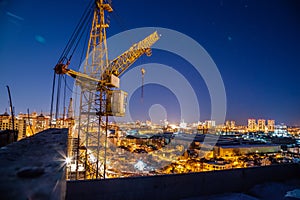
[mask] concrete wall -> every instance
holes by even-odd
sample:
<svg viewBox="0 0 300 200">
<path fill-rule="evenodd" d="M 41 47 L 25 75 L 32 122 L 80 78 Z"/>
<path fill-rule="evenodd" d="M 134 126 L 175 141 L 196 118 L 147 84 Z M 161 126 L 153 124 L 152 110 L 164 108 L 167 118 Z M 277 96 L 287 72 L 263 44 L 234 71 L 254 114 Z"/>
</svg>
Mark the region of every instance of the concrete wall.
<svg viewBox="0 0 300 200">
<path fill-rule="evenodd" d="M 296 164 L 288 164 L 286 165 L 276 165 L 272 166 L 238 169 L 200 173 L 196 173 L 176 175 L 155 176 L 147 177 L 138 177 L 100 180 L 82 181 L 68 181 L 66 199 L 83 199 L 87 200 L 92 199 L 123 199 L 137 200 L 158 199 L 179 199 L 219 193 L 232 192 L 241 192 L 247 190 L 256 184 L 271 181 L 280 181 L 300 177 L 300 167 Z"/>
<path fill-rule="evenodd" d="M 35 199 L 65 199 L 65 162 L 64 155 L 66 155 L 67 145 L 67 129 L 48 129 L 33 136 L 8 145 L 4 147 L 0 148 L 0 170 L 1 174 L 0 179 L 0 200 L 12 199 L 16 200 Z"/>
</svg>

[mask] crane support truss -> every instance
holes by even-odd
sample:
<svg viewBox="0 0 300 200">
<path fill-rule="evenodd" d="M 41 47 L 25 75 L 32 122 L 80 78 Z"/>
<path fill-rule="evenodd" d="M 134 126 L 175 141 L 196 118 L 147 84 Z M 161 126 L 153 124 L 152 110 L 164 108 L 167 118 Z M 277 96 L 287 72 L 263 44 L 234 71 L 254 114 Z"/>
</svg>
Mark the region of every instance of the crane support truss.
<svg viewBox="0 0 300 200">
<path fill-rule="evenodd" d="M 77 152 L 76 179 L 92 179 L 99 178 L 100 174 L 98 172 L 100 160 L 99 154 L 100 150 L 100 135 L 102 131 L 101 126 L 103 118 L 96 115 L 102 107 L 101 103 L 103 98 L 105 98 L 104 93 L 98 90 L 98 82 L 88 81 L 80 81 L 81 92 L 80 95 L 79 116 L 77 129 L 78 145 Z M 112 9 L 110 5 L 103 2 L 103 0 L 97 0 L 94 12 L 92 26 L 85 60 L 83 73 L 87 75 L 92 79 L 97 80 L 101 79 L 101 73 L 103 73 L 104 66 L 108 66 L 108 59 L 106 37 L 106 29 L 109 25 L 105 23 L 105 12 L 112 12 Z M 85 169 L 83 178 L 79 173 L 79 169 L 82 164 Z M 96 158 L 92 159 L 92 155 L 88 151 L 95 152 Z"/>
<path fill-rule="evenodd" d="M 123 113 L 113 112 L 109 99 L 113 99 L 113 91 L 116 94 L 127 94 L 123 91 L 116 91 L 111 88 L 119 88 L 119 76 L 141 56 L 145 54 L 150 57 L 151 51 L 150 47 L 159 39 L 158 33 L 154 32 L 144 39 L 130 47 L 128 50 L 109 63 L 108 58 L 106 36 L 106 30 L 109 26 L 105 22 L 105 13 L 114 11 L 109 4 L 103 2 L 105 0 L 96 0 L 91 31 L 89 39 L 85 62 L 84 63 L 83 72 L 78 72 L 68 68 L 70 63 L 69 60 L 66 64 L 60 63 L 55 66 L 55 74 L 66 74 L 76 79 L 76 83 L 80 89 L 79 110 L 76 122 L 76 127 L 72 137 L 77 139 L 72 143 L 77 145 L 76 151 L 73 151 L 72 157 L 75 159 L 76 167 L 75 179 L 92 179 L 105 178 L 106 162 L 107 129 L 108 125 L 108 116 L 122 116 Z"/>
</svg>

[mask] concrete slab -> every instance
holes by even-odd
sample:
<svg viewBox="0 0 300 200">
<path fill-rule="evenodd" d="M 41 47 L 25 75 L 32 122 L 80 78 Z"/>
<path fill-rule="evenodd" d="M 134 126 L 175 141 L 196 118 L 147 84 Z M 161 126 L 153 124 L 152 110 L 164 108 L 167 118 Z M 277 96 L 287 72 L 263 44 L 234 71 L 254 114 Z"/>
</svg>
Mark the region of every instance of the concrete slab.
<svg viewBox="0 0 300 200">
<path fill-rule="evenodd" d="M 65 165 L 64 156 L 66 155 L 67 145 L 67 137 L 68 129 L 48 129 L 33 136 L 0 148 L 0 199 L 23 199 L 65 199 Z"/>
</svg>

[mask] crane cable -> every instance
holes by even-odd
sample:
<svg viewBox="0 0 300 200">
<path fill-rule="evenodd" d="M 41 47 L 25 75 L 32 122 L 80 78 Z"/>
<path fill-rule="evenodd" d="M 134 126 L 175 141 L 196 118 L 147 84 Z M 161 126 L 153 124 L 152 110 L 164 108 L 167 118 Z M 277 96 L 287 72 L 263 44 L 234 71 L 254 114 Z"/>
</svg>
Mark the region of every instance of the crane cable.
<svg viewBox="0 0 300 200">
<path fill-rule="evenodd" d="M 92 12 L 95 6 L 94 1 L 92 0 L 90 4 L 87 7 L 80 20 L 72 34 L 70 38 L 59 59 L 57 64 L 62 63 L 66 60 L 67 64 L 69 63 L 74 53 L 78 46 L 80 40 L 88 25 L 93 12 Z M 50 119 L 50 126 L 52 126 L 53 107 L 54 105 L 55 88 L 56 80 L 56 75 L 55 71 L 53 76 L 52 93 L 51 98 Z M 61 75 L 58 75 L 57 86 L 56 101 L 56 111 L 55 116 L 56 120 L 58 118 L 59 106 L 60 93 L 61 83 Z M 72 51 L 70 55 L 69 54 L 72 49 Z"/>
<path fill-rule="evenodd" d="M 84 33 L 84 32 L 88 32 L 86 31 L 89 24 L 90 23 L 85 23 L 85 25 L 80 27 L 82 27 L 82 29 L 83 29 L 78 37 L 77 41 L 70 56 L 71 57 L 69 57 L 67 62 L 71 62 L 70 61 L 77 48 L 82 37 Z M 65 116 L 65 111 L 66 107 L 65 109 L 66 99 L 66 87 L 70 88 L 68 87 L 70 86 L 67 86 L 66 78 L 65 76 L 67 75 L 62 75 L 64 79 L 64 85 L 63 102 L 63 119 Z M 87 21 L 91 21 L 90 20 L 92 16 L 93 15 L 87 15 L 86 18 Z M 82 60 L 82 59 L 83 58 L 79 59 Z M 56 106 L 59 107 L 59 105 Z M 81 61 L 80 62 L 81 64 Z M 57 103 L 58 105 L 58 102 Z"/>
<path fill-rule="evenodd" d="M 94 5 L 94 1 L 90 1 L 92 2 L 88 5 L 79 22 L 75 28 L 65 48 L 64 49 L 62 54 L 59 59 L 58 63 L 61 62 L 68 57 L 68 55 L 74 45 L 74 44 L 78 38 L 78 37 L 82 31 L 85 23 L 86 25 L 89 19 L 89 16 L 91 16 Z M 74 53 L 74 49 L 73 51 L 72 53 Z M 74 46 L 76 47 L 78 46 Z M 73 48 L 75 49 L 77 48 Z M 71 55 L 72 57 L 72 54 Z"/>
<path fill-rule="evenodd" d="M 59 102 L 60 96 L 61 82 L 61 77 L 63 76 L 59 75 L 58 78 L 57 92 L 56 99 L 56 106 L 55 117 L 56 121 L 58 119 L 59 111 L 59 104 L 60 100 Z"/>
<path fill-rule="evenodd" d="M 146 72 L 144 68 L 141 68 L 142 79 L 141 94 L 141 100 L 143 104 L 144 90 L 144 78 L 145 72 Z"/>
<path fill-rule="evenodd" d="M 124 21 L 120 15 L 119 15 L 117 10 L 114 10 L 113 14 L 112 12 L 112 15 L 114 19 L 117 23 L 118 25 L 121 29 L 121 31 L 125 31 L 130 29 L 128 27 L 124 22 Z M 142 79 L 141 94 L 141 103 L 143 103 L 144 97 L 144 76 L 146 72 L 147 71 L 143 68 L 141 68 Z M 134 42 L 132 37 L 130 37 L 128 38 L 131 43 L 135 43 Z M 143 61 L 143 58 L 142 59 Z"/>
</svg>

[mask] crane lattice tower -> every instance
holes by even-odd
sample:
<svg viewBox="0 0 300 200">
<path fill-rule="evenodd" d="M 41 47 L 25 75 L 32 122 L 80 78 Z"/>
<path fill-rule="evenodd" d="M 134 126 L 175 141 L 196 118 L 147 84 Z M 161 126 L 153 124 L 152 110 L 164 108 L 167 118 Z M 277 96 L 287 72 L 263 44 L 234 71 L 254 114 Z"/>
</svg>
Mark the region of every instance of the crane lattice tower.
<svg viewBox="0 0 300 200">
<path fill-rule="evenodd" d="M 100 167 L 99 164 L 104 162 L 99 162 L 101 157 L 99 156 L 100 146 L 100 134 L 104 132 L 103 127 L 107 126 L 106 125 L 103 119 L 105 111 L 106 97 L 105 87 L 98 83 L 87 80 L 83 82 L 81 80 L 80 85 L 81 90 L 80 93 L 79 116 L 77 128 L 77 134 L 79 141 L 78 143 L 79 147 L 77 151 L 77 156 L 76 179 L 79 179 L 78 164 L 83 164 L 85 168 L 84 179 L 97 178 L 101 175 L 98 171 Z M 108 54 L 106 38 L 106 30 L 109 26 L 105 21 L 105 16 L 106 12 L 113 12 L 110 4 L 106 3 L 102 0 L 98 0 L 94 9 L 92 25 L 84 64 L 83 73 L 88 75 L 90 77 L 101 80 L 103 76 L 102 75 L 104 71 L 104 67 L 108 65 Z M 89 162 L 88 158 L 89 154 L 88 150 L 94 151 L 97 158 L 96 166 Z M 81 147 L 84 147 L 85 151 L 83 151 L 85 155 L 81 155 Z"/>
</svg>

